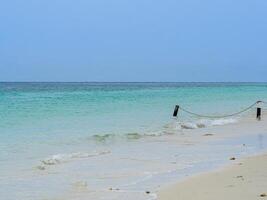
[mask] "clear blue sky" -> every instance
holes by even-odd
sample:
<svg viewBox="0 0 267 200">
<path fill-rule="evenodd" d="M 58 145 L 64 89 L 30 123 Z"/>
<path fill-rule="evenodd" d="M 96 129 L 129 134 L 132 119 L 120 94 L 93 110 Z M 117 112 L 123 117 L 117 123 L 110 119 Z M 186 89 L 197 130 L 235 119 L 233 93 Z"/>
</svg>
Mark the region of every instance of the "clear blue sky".
<svg viewBox="0 0 267 200">
<path fill-rule="evenodd" d="M 262 0 L 152 0 L 22 0 L 2 0 L 0 8 L 0 81 L 267 81 L 267 0 Z"/>
</svg>

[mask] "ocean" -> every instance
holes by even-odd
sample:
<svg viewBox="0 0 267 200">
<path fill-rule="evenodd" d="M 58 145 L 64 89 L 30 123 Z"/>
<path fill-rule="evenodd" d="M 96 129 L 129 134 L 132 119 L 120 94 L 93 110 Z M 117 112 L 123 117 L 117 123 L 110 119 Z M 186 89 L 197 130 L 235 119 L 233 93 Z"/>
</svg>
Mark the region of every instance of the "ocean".
<svg viewBox="0 0 267 200">
<path fill-rule="evenodd" d="M 227 115 L 244 109 L 259 100 L 267 102 L 267 83 L 90 83 L 4 83 L 0 84 L 0 194 L 4 200 L 63 199 L 67 199 L 64 195 L 71 191 L 78 194 L 77 199 L 83 199 L 82 195 L 90 190 L 90 199 L 124 199 L 130 195 L 132 199 L 152 199 L 156 198 L 154 193 L 144 193 L 148 190 L 153 192 L 162 182 L 166 183 L 196 172 L 221 164 L 226 156 L 230 156 L 233 151 L 243 155 L 257 152 L 261 149 L 265 149 L 265 144 L 260 149 L 258 140 L 265 141 L 265 132 L 254 137 L 247 136 L 203 143 L 194 142 L 190 145 L 178 145 L 164 139 L 170 135 L 179 135 L 186 141 L 183 129 L 199 129 L 236 123 L 243 117 L 255 114 L 255 107 L 240 115 L 221 119 L 201 119 L 179 110 L 177 119 L 172 117 L 174 106 L 178 105 L 191 111 L 205 115 Z M 239 150 L 240 140 L 249 143 L 251 148 Z"/>
</svg>

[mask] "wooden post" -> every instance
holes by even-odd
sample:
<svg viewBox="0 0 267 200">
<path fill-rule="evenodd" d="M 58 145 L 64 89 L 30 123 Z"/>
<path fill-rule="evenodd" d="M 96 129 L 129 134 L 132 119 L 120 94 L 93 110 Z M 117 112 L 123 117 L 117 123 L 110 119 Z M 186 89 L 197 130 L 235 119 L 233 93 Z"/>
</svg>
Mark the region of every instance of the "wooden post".
<svg viewBox="0 0 267 200">
<path fill-rule="evenodd" d="M 173 117 L 177 117 L 177 116 L 179 109 L 179 105 L 176 105 L 173 113 Z"/>
<path fill-rule="evenodd" d="M 258 107 L 257 109 L 257 113 L 256 118 L 259 120 L 261 120 L 261 108 Z"/>
</svg>

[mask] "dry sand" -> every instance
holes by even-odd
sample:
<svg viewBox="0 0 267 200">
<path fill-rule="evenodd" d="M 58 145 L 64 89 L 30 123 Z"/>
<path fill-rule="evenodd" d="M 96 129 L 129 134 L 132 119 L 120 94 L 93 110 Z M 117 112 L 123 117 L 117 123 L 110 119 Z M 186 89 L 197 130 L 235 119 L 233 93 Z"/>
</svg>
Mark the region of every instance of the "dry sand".
<svg viewBox="0 0 267 200">
<path fill-rule="evenodd" d="M 233 161 L 233 165 L 227 167 L 223 169 L 207 173 L 194 176 L 184 181 L 179 182 L 175 185 L 162 189 L 158 194 L 158 199 L 161 200 L 251 200 L 258 199 L 267 200 L 267 154 L 261 155 L 247 158 L 247 159 Z"/>
</svg>

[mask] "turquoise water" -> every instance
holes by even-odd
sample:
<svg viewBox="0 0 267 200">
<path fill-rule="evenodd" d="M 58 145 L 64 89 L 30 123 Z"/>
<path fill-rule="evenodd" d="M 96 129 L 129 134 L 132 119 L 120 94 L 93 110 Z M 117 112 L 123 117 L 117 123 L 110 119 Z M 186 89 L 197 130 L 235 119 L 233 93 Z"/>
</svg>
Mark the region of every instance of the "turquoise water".
<svg viewBox="0 0 267 200">
<path fill-rule="evenodd" d="M 258 100 L 262 100 L 267 101 L 267 83 L 245 83 L 241 84 L 233 83 L 0 83 L 0 141 L 1 145 L 9 151 L 19 147 L 25 147 L 26 144 L 31 146 L 36 145 L 50 144 L 54 148 L 53 143 L 68 143 L 90 138 L 90 136 L 111 134 L 120 135 L 132 133 L 144 134 L 162 131 L 162 128 L 172 120 L 172 114 L 174 106 L 178 104 L 195 112 L 206 114 L 226 114 L 234 112 L 244 108 Z M 185 119 L 188 117 L 185 113 L 179 112 L 179 119 Z M 2 153 L 6 150 L 0 149 Z"/>
<path fill-rule="evenodd" d="M 245 107 L 258 100 L 267 100 L 267 84 L 263 84 L 200 83 L 0 83 L 0 126 L 1 136 L 6 135 L 15 136 L 24 135 L 39 134 L 62 135 L 75 134 L 79 136 L 109 133 L 125 133 L 149 130 L 154 130 L 161 127 L 170 120 L 173 111 L 174 105 L 178 104 L 197 112 L 208 114 L 225 114 L 240 110 Z"/>
<path fill-rule="evenodd" d="M 14 176 L 14 171 L 24 175 L 20 179 L 31 176 L 29 171 L 39 166 L 41 161 L 48 165 L 57 165 L 57 158 L 64 161 L 84 159 L 89 157 L 95 159 L 94 166 L 88 165 L 91 170 L 100 168 L 107 173 L 112 173 L 113 168 L 105 169 L 106 164 L 118 156 L 126 158 L 135 152 L 137 157 L 145 156 L 145 159 L 157 157 L 153 152 L 160 156 L 162 151 L 171 149 L 177 151 L 176 147 L 157 144 L 158 149 L 152 144 L 137 139 L 144 135 L 160 135 L 166 132 L 166 128 L 173 120 L 172 115 L 174 107 L 177 104 L 195 112 L 204 114 L 219 115 L 233 113 L 245 108 L 258 100 L 267 101 L 267 83 L 159 83 L 0 83 L 0 171 L 2 192 L 16 190 L 26 194 L 21 196 L 16 192 L 14 196 L 4 199 L 43 199 L 41 190 L 36 197 L 29 192 L 37 180 L 46 185 L 47 189 L 43 193 L 53 196 L 64 188 L 67 184 L 53 180 L 52 188 L 62 184 L 56 191 L 50 188 L 51 193 L 47 192 L 51 179 L 45 180 L 26 179 L 25 182 L 17 182 L 18 176 Z M 150 168 L 137 167 L 137 163 L 119 162 L 126 169 L 134 169 L 137 174 Z M 179 111 L 178 120 L 191 122 L 200 119 L 193 118 L 185 113 Z M 109 180 L 102 182 L 95 178 L 96 182 L 92 185 L 98 187 L 114 183 Z M 77 165 L 72 164 L 63 170 L 77 170 Z M 189 147 L 188 152 L 193 152 L 201 147 Z M 152 152 L 147 155 L 142 155 L 142 149 L 147 152 Z M 218 152 L 225 153 L 222 148 L 218 146 Z M 208 151 L 209 147 L 205 146 L 202 151 Z M 132 178 L 134 183 L 136 177 L 141 178 L 137 175 Z M 94 175 L 87 175 L 88 180 Z M 134 149 L 138 149 L 141 151 L 136 153 Z M 111 152 L 115 157 L 109 157 Z M 164 153 L 163 158 L 169 158 Z M 218 153 L 213 155 L 215 160 Z M 73 177 L 69 181 L 75 181 Z M 97 154 L 102 156 L 96 158 Z M 155 167 L 155 171 L 160 168 Z M 132 180 L 128 177 L 127 181 Z M 231 148 L 229 148 L 229 156 Z"/>
</svg>

